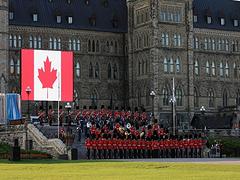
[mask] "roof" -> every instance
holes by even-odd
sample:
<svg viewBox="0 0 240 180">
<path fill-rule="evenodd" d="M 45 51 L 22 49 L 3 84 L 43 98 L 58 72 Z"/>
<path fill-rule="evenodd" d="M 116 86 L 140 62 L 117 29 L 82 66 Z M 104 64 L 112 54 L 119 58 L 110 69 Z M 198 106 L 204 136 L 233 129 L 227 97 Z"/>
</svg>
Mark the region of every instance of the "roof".
<svg viewBox="0 0 240 180">
<path fill-rule="evenodd" d="M 239 2 L 232 0 L 194 0 L 193 4 L 193 8 L 194 14 L 198 16 L 198 21 L 194 24 L 194 28 L 199 28 L 214 29 L 232 31 L 240 31 L 240 10 L 239 12 L 240 6 L 240 2 Z M 211 16 L 212 18 L 212 22 L 211 24 L 207 24 L 206 20 L 206 16 Z M 233 21 L 234 20 L 239 20 L 239 26 L 235 27 L 234 28 Z M 221 17 L 225 19 L 225 25 L 220 25 L 220 19 Z"/>
<path fill-rule="evenodd" d="M 71 0 L 71 4 L 66 0 L 9 0 L 9 9 L 14 12 L 14 16 L 13 20 L 9 20 L 10 25 L 26 26 L 49 27 L 54 28 L 75 29 L 92 30 L 96 31 L 119 32 L 127 32 L 127 8 L 125 0 L 90 0 L 88 5 L 84 2 L 87 0 Z M 38 16 L 38 21 L 33 23 L 32 18 L 32 14 L 37 12 Z M 96 16 L 96 25 L 92 26 L 90 22 L 90 18 Z M 62 22 L 58 24 L 56 21 L 56 16 L 60 14 L 62 18 Z M 68 15 L 73 17 L 73 23 L 68 25 L 67 19 Z M 113 26 L 113 20 L 117 20 L 117 26 Z M 104 2 L 108 2 L 106 6 L 104 6 Z"/>
</svg>

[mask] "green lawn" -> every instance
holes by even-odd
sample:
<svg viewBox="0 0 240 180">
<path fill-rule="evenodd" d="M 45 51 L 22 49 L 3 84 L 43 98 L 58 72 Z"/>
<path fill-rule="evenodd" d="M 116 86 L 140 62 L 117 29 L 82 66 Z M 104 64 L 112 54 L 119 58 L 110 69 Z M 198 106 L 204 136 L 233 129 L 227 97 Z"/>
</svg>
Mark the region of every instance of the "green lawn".
<svg viewBox="0 0 240 180">
<path fill-rule="evenodd" d="M 27 180 L 28 179 L 35 179 L 33 180 L 42 179 L 46 180 L 48 179 L 55 180 L 66 179 L 70 180 L 77 179 L 119 179 L 123 180 L 128 179 L 159 179 L 163 180 L 168 179 L 187 180 L 206 179 L 217 180 L 240 179 L 240 165 L 228 164 L 211 164 L 189 163 L 161 163 L 155 162 L 151 163 L 135 162 L 128 162 L 90 161 L 56 161 L 52 160 L 36 161 L 21 161 L 16 163 L 2 160 L 0 163 L 0 179 L 3 180 L 7 179 L 8 180 L 12 179 L 16 180 L 21 179 Z"/>
</svg>

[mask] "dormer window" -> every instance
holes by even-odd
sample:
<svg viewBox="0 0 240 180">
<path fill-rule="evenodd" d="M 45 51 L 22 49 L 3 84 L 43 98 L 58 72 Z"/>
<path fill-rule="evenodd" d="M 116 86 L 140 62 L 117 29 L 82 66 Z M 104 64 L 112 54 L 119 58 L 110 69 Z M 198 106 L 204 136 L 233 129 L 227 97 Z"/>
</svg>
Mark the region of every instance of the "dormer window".
<svg viewBox="0 0 240 180">
<path fill-rule="evenodd" d="M 13 20 L 14 18 L 14 13 L 15 12 L 11 11 L 9 13 L 9 20 Z"/>
<path fill-rule="evenodd" d="M 96 15 L 94 14 L 89 18 L 89 22 L 91 26 L 96 26 Z"/>
<path fill-rule="evenodd" d="M 102 0 L 102 4 L 104 7 L 108 7 L 108 0 Z"/>
<path fill-rule="evenodd" d="M 38 14 L 37 13 L 33 13 L 32 18 L 33 18 L 33 22 L 37 22 L 38 20 Z"/>
<path fill-rule="evenodd" d="M 71 4 L 71 0 L 67 0 L 67 3 L 70 4 Z"/>
<path fill-rule="evenodd" d="M 72 16 L 68 16 L 67 18 L 68 24 L 72 24 L 73 22 L 73 17 Z"/>
<path fill-rule="evenodd" d="M 233 22 L 234 27 L 238 27 L 239 25 L 239 21 L 236 19 L 234 19 Z"/>
<path fill-rule="evenodd" d="M 225 19 L 224 18 L 220 18 L 220 25 L 223 26 L 225 25 Z"/>
<path fill-rule="evenodd" d="M 91 0 L 85 0 L 85 4 L 88 5 L 89 5 L 89 1 Z"/>
<path fill-rule="evenodd" d="M 212 17 L 211 16 L 207 16 L 207 24 L 211 24 L 212 22 Z"/>
<path fill-rule="evenodd" d="M 58 24 L 61 23 L 61 17 L 62 16 L 58 15 L 56 16 L 56 20 Z"/>
<path fill-rule="evenodd" d="M 193 17 L 193 22 L 196 23 L 198 22 L 198 17 L 199 16 L 195 15 Z"/>
<path fill-rule="evenodd" d="M 118 18 L 115 14 L 112 19 L 112 26 L 113 28 L 117 28 L 118 26 Z"/>
</svg>

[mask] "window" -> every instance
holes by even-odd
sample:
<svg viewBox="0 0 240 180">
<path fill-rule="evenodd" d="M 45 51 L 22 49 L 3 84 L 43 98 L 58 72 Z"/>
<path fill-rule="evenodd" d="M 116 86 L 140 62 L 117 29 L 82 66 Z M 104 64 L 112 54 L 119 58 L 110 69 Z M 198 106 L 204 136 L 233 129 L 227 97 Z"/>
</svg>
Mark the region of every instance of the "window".
<svg viewBox="0 0 240 180">
<path fill-rule="evenodd" d="M 74 38 L 72 41 L 72 48 L 75 52 L 76 50 L 76 40 Z"/>
<path fill-rule="evenodd" d="M 112 70 L 110 62 L 108 65 L 108 79 L 111 79 L 112 77 Z"/>
<path fill-rule="evenodd" d="M 16 48 L 17 46 L 17 36 L 15 34 L 13 37 L 13 47 Z"/>
<path fill-rule="evenodd" d="M 77 51 L 80 51 L 81 47 L 80 46 L 80 40 L 77 40 Z"/>
<path fill-rule="evenodd" d="M 172 58 L 170 58 L 170 73 L 173 73 L 174 69 L 174 63 Z"/>
<path fill-rule="evenodd" d="M 214 107 L 214 93 L 212 89 L 208 92 L 209 106 L 210 107 Z"/>
<path fill-rule="evenodd" d="M 180 71 L 180 61 L 178 57 L 176 60 L 176 72 L 179 73 Z"/>
<path fill-rule="evenodd" d="M 51 37 L 49 39 L 49 49 L 53 49 L 53 41 Z"/>
<path fill-rule="evenodd" d="M 198 17 L 199 16 L 195 15 L 193 17 L 193 22 L 196 23 L 198 22 Z"/>
<path fill-rule="evenodd" d="M 197 59 L 196 61 L 195 59 L 194 68 L 195 75 L 199 75 L 199 67 Z"/>
<path fill-rule="evenodd" d="M 220 25 L 223 26 L 225 25 L 225 19 L 224 18 L 220 18 Z"/>
<path fill-rule="evenodd" d="M 164 106 L 168 106 L 169 104 L 169 92 L 167 87 L 165 86 L 162 91 L 163 99 L 163 104 Z"/>
<path fill-rule="evenodd" d="M 98 79 L 99 77 L 99 65 L 100 64 L 96 63 L 95 70 L 95 78 Z"/>
<path fill-rule="evenodd" d="M 209 75 L 210 75 L 210 71 L 209 62 L 208 60 L 206 63 L 206 74 Z"/>
<path fill-rule="evenodd" d="M 207 50 L 208 48 L 208 39 L 206 37 L 204 40 L 204 50 Z"/>
<path fill-rule="evenodd" d="M 236 105 L 240 105 L 240 91 L 238 90 L 236 94 Z"/>
<path fill-rule="evenodd" d="M 92 44 L 92 52 L 95 52 L 95 41 L 93 39 Z"/>
<path fill-rule="evenodd" d="M 32 48 L 33 48 L 33 38 L 30 34 L 29 39 L 29 47 Z"/>
<path fill-rule="evenodd" d="M 14 74 L 15 69 L 14 64 L 14 60 L 12 58 L 10 61 L 10 74 Z"/>
<path fill-rule="evenodd" d="M 197 90 L 198 89 L 194 88 L 194 107 L 199 107 L 199 96 L 197 92 Z"/>
<path fill-rule="evenodd" d="M 15 12 L 11 11 L 9 13 L 9 20 L 13 20 L 14 18 L 14 13 Z"/>
<path fill-rule="evenodd" d="M 208 16 L 207 16 L 207 24 L 211 24 L 212 22 L 212 17 Z"/>
<path fill-rule="evenodd" d="M 80 75 L 80 65 L 78 61 L 76 64 L 76 75 L 79 79 Z"/>
<path fill-rule="evenodd" d="M 59 14 L 57 17 L 56 15 L 56 20 L 58 24 L 60 24 L 62 20 L 61 16 Z"/>
<path fill-rule="evenodd" d="M 225 50 L 228 51 L 229 51 L 229 41 L 227 39 L 225 42 Z"/>
<path fill-rule="evenodd" d="M 32 15 L 33 21 L 33 22 L 37 22 L 38 20 L 38 15 L 39 14 L 35 13 Z"/>
<path fill-rule="evenodd" d="M 225 73 L 226 77 L 229 77 L 229 67 L 227 62 L 226 61 L 225 69 Z"/>
<path fill-rule="evenodd" d="M 223 95 L 223 107 L 226 107 L 228 104 L 228 95 L 226 90 L 224 90 Z"/>
<path fill-rule="evenodd" d="M 216 40 L 212 39 L 212 50 L 215 50 L 216 48 L 215 41 Z"/>
<path fill-rule="evenodd" d="M 224 72 L 223 69 L 223 64 L 224 63 L 220 62 L 220 75 L 222 78 L 224 74 L 222 73 Z"/>
<path fill-rule="evenodd" d="M 89 68 L 89 78 L 93 78 L 93 67 L 91 62 L 90 61 Z"/>
<path fill-rule="evenodd" d="M 237 67 L 235 61 L 233 65 L 234 74 L 234 78 L 237 78 Z"/>
<path fill-rule="evenodd" d="M 169 46 L 169 37 L 167 33 L 162 33 L 162 46 Z"/>
<path fill-rule="evenodd" d="M 93 91 L 90 96 L 91 104 L 92 108 L 95 108 L 97 105 L 97 98 L 98 100 L 96 91 Z"/>
<path fill-rule="evenodd" d="M 117 66 L 118 65 L 114 64 L 113 71 L 113 78 L 114 80 L 118 79 L 118 73 Z"/>
<path fill-rule="evenodd" d="M 167 58 L 164 58 L 164 72 L 168 72 L 168 63 Z"/>
<path fill-rule="evenodd" d="M 18 39 L 18 47 L 21 48 L 22 46 L 22 38 L 19 34 Z"/>
<path fill-rule="evenodd" d="M 239 25 L 239 21 L 236 19 L 234 19 L 233 22 L 234 27 L 238 27 Z"/>
<path fill-rule="evenodd" d="M 42 47 L 42 40 L 41 36 L 38 36 L 38 48 L 41 49 Z"/>
<path fill-rule="evenodd" d="M 38 43 L 37 42 L 37 37 L 35 36 L 33 37 L 34 41 L 34 46 L 32 47 L 37 48 Z"/>
<path fill-rule="evenodd" d="M 178 106 L 182 106 L 182 102 L 183 96 L 182 91 L 180 87 L 179 86 L 176 90 L 176 105 Z"/>
<path fill-rule="evenodd" d="M 138 68 L 138 73 L 140 76 L 141 72 L 141 61 L 139 59 Z"/>
<path fill-rule="evenodd" d="M 13 38 L 11 34 L 9 36 L 9 47 L 13 47 Z"/>
<path fill-rule="evenodd" d="M 56 50 L 57 48 L 57 39 L 55 38 L 53 38 L 53 49 Z"/>
<path fill-rule="evenodd" d="M 72 24 L 73 22 L 73 17 L 72 16 L 68 16 L 67 18 L 68 22 L 68 24 Z"/>
<path fill-rule="evenodd" d="M 16 65 L 16 71 L 17 75 L 20 75 L 20 60 L 18 58 Z"/>
<path fill-rule="evenodd" d="M 100 52 L 100 47 L 98 39 L 96 42 L 96 52 Z"/>
<path fill-rule="evenodd" d="M 211 73 L 212 71 L 212 76 L 215 76 L 216 74 L 216 69 L 215 64 L 216 63 L 212 62 Z"/>
<path fill-rule="evenodd" d="M 58 43 L 57 47 L 58 45 L 58 50 L 61 50 L 61 40 L 62 39 L 58 38 Z"/>
</svg>

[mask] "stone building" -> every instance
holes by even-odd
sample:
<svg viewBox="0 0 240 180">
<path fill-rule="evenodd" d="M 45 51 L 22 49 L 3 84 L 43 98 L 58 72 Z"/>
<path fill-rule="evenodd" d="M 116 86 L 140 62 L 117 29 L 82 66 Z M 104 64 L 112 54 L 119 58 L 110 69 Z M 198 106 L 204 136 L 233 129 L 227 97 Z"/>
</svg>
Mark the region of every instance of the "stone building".
<svg viewBox="0 0 240 180">
<path fill-rule="evenodd" d="M 82 109 L 83 105 L 100 107 L 101 105 L 115 107 L 143 107 L 150 113 L 152 109 L 152 99 L 155 116 L 163 123 L 171 127 L 171 119 L 172 79 L 175 78 L 175 103 L 177 115 L 177 126 L 188 126 L 194 114 L 200 114 L 200 107 L 204 106 L 208 114 L 213 114 L 226 107 L 240 104 L 240 87 L 239 80 L 240 74 L 239 61 L 240 15 L 239 11 L 240 3 L 232 0 L 115 0 L 40 0 L 9 0 L 8 4 L 6 0 L 1 0 L 0 17 L 1 21 L 0 34 L 4 40 L 8 34 L 8 43 L 1 43 L 1 68 L 1 82 L 8 81 L 8 91 L 19 92 L 20 58 L 20 48 L 27 48 L 61 50 L 74 50 L 75 74 L 74 90 L 75 104 L 79 104 Z M 153 98 L 149 95 L 152 90 L 157 95 Z M 2 74 L 2 66 L 7 70 Z M 8 13 L 6 9 L 9 4 Z M 8 63 L 6 68 L 6 58 Z"/>
</svg>

